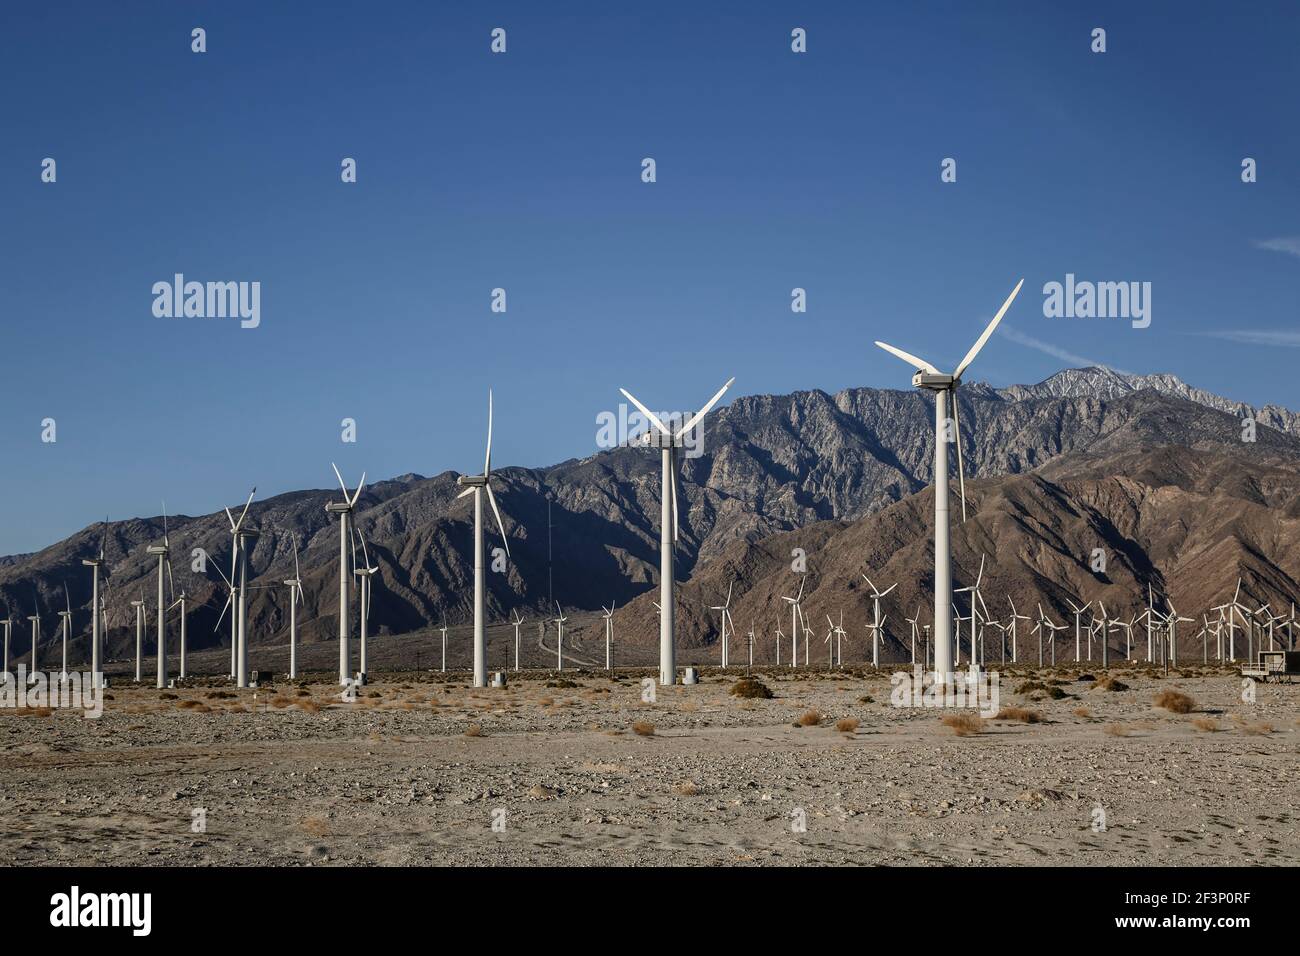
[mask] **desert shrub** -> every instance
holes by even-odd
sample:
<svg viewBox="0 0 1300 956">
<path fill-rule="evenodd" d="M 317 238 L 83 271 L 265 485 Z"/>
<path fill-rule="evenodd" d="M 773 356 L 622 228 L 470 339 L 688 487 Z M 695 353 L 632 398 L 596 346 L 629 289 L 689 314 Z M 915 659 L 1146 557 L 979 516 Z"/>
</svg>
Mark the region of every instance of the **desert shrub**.
<svg viewBox="0 0 1300 956">
<path fill-rule="evenodd" d="M 1243 724 L 1239 727 L 1242 733 L 1250 735 L 1268 735 L 1274 733 L 1274 728 L 1272 724 L 1264 722 L 1259 723 Z"/>
<path fill-rule="evenodd" d="M 746 677 L 732 685 L 729 691 L 730 695 L 748 699 L 772 699 L 773 695 L 770 689 L 760 681 L 754 678 Z"/>
<path fill-rule="evenodd" d="M 298 688 L 296 692 L 297 696 L 302 697 L 307 697 L 311 696 L 311 691 L 306 688 Z"/>
<path fill-rule="evenodd" d="M 634 733 L 640 736 L 653 736 L 655 733 L 655 728 L 653 724 L 647 721 L 639 720 L 632 723 L 632 729 Z"/>
<path fill-rule="evenodd" d="M 1179 714 L 1187 714 L 1196 709 L 1196 704 L 1193 698 L 1187 695 L 1171 689 L 1166 689 L 1158 693 L 1154 699 L 1155 706 Z"/>
<path fill-rule="evenodd" d="M 676 793 L 683 796 L 695 796 L 700 793 L 700 789 L 692 780 L 687 780 L 677 783 L 673 788 Z"/>
<path fill-rule="evenodd" d="M 819 725 L 822 721 L 822 715 L 815 710 L 809 710 L 800 716 L 796 722 L 798 726 L 806 727 Z"/>
<path fill-rule="evenodd" d="M 1016 686 L 1014 693 L 1018 695 L 1024 695 L 1029 694 L 1035 691 L 1046 691 L 1047 687 L 1043 683 L 1036 681 L 1025 681 Z"/>
<path fill-rule="evenodd" d="M 856 718 L 849 717 L 840 719 L 835 723 L 836 730 L 845 733 L 852 733 L 858 728 L 860 721 Z"/>
<path fill-rule="evenodd" d="M 476 723 L 471 723 L 465 728 L 464 735 L 468 737 L 479 737 L 483 736 L 483 732 L 481 726 Z"/>
<path fill-rule="evenodd" d="M 1118 692 L 1128 690 L 1128 686 L 1117 679 L 1108 675 L 1101 678 L 1094 683 L 1092 689 L 1113 692 Z"/>
<path fill-rule="evenodd" d="M 1211 718 L 1205 717 L 1193 719 L 1192 724 L 1197 730 L 1204 732 L 1215 732 L 1220 729 L 1217 721 Z"/>
<path fill-rule="evenodd" d="M 1108 725 L 1104 728 L 1104 732 L 1110 735 L 1120 737 L 1127 737 L 1131 730 L 1123 724 L 1113 723 Z"/>
<path fill-rule="evenodd" d="M 316 713 L 321 709 L 321 705 L 313 700 L 305 699 L 300 699 L 294 702 L 294 706 L 307 713 Z"/>
<path fill-rule="evenodd" d="M 226 691 L 217 690 L 209 692 L 205 695 L 206 698 L 212 700 L 218 700 L 231 699 L 237 696 L 235 693 Z"/>
<path fill-rule="evenodd" d="M 1074 709 L 1073 714 L 1077 717 L 1088 719 L 1092 717 L 1092 715 L 1089 709 L 1085 707 L 1079 707 Z"/>
<path fill-rule="evenodd" d="M 1017 721 L 1028 724 L 1041 722 L 1043 718 L 1039 712 L 1020 707 L 1002 707 L 994 718 L 1000 720 Z"/>
<path fill-rule="evenodd" d="M 858 698 L 858 703 L 863 704 L 870 704 L 875 702 L 874 699 L 871 695 L 864 695 Z"/>
<path fill-rule="evenodd" d="M 581 687 L 579 683 L 563 678 L 557 678 L 557 679 L 546 682 L 544 686 L 551 688 L 569 689 Z"/>
<path fill-rule="evenodd" d="M 941 721 L 943 725 L 953 730 L 957 736 L 967 736 L 979 734 L 982 730 L 983 721 L 977 714 L 969 712 L 960 712 L 953 714 L 945 715 Z"/>
</svg>

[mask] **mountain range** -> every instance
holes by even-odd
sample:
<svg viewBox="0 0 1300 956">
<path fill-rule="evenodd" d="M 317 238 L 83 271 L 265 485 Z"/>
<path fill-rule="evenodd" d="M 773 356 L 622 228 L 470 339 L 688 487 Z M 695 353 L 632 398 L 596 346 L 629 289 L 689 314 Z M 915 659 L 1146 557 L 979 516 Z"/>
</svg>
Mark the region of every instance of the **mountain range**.
<svg viewBox="0 0 1300 956">
<path fill-rule="evenodd" d="M 1132 608 L 1147 585 L 1173 598 L 1181 613 L 1199 612 L 1243 576 L 1249 593 L 1284 609 L 1300 572 L 1295 524 L 1300 490 L 1300 415 L 1276 405 L 1257 410 L 1187 385 L 1172 375 L 1132 376 L 1101 368 L 1067 369 L 1037 384 L 999 389 L 971 382 L 958 391 L 971 518 L 954 526 L 955 575 L 963 585 L 986 554 L 986 594 L 1010 595 L 1024 614 L 1040 600 L 1059 622 L 1069 594 Z M 704 454 L 683 462 L 681 510 L 679 639 L 684 647 L 708 648 L 717 640 L 717 622 L 701 610 L 736 584 L 733 614 L 744 631 L 751 616 L 771 630 L 791 585 L 790 550 L 801 546 L 810 556 L 805 606 L 819 622 L 843 609 L 862 642 L 864 569 L 899 583 L 887 622 L 895 658 L 910 627 L 901 619 L 931 599 L 933 399 L 925 392 L 864 388 L 739 397 L 706 418 Z M 498 498 L 512 554 L 504 572 L 487 574 L 489 618 L 503 620 L 511 610 L 593 609 L 616 600 L 621 640 L 650 643 L 656 635 L 650 592 L 657 580 L 660 475 L 657 455 L 641 447 L 620 447 L 543 468 L 498 468 Z M 472 517 L 469 500 L 457 500 L 456 472 L 433 476 L 405 475 L 366 486 L 356 508 L 356 525 L 379 568 L 371 616 L 371 633 L 394 634 L 469 620 L 472 604 Z M 295 540 L 300 549 L 306 606 L 298 613 L 303 641 L 327 640 L 337 635 L 338 526 L 324 508 L 341 493 L 329 488 L 291 492 L 253 503 L 249 520 L 261 532 L 251 552 L 249 624 L 253 642 L 284 642 Z M 79 561 L 97 551 L 102 528 L 93 525 L 34 554 L 0 558 L 0 594 L 17 622 L 39 600 L 51 639 L 68 588 L 80 657 L 89 631 L 90 577 Z M 211 562 L 229 573 L 230 526 L 220 507 L 210 514 L 169 518 L 175 587 L 191 596 L 190 646 L 228 644 L 229 620 L 213 633 L 227 590 Z M 110 655 L 134 645 L 134 616 L 126 602 L 156 589 L 156 564 L 144 551 L 163 537 L 161 516 L 109 522 L 105 538 Z M 1110 556 L 1100 577 L 1087 564 L 1095 547 Z M 27 645 L 27 627 L 14 626 L 15 653 Z M 1242 422 L 1247 413 L 1257 422 L 1252 436 Z"/>
</svg>

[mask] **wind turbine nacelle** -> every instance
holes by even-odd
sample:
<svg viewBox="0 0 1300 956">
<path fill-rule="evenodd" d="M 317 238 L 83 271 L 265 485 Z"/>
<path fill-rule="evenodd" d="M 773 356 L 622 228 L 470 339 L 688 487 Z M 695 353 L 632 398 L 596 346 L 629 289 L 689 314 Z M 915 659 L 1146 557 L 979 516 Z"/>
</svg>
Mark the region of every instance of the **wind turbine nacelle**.
<svg viewBox="0 0 1300 956">
<path fill-rule="evenodd" d="M 146 550 L 146 554 L 153 556 L 166 556 L 169 552 L 169 548 L 165 546 L 148 546 Z"/>
<path fill-rule="evenodd" d="M 685 436 L 671 438 L 652 426 L 651 428 L 634 438 L 628 440 L 627 445 L 632 446 L 637 446 L 661 449 L 670 447 L 683 448 L 685 444 Z"/>
<path fill-rule="evenodd" d="M 457 486 L 468 487 L 484 486 L 488 483 L 485 475 L 462 475 L 457 478 Z"/>
<path fill-rule="evenodd" d="M 954 376 L 945 374 L 922 371 L 914 373 L 912 382 L 915 387 L 924 388 L 938 391 L 949 389 L 955 384 Z"/>
</svg>

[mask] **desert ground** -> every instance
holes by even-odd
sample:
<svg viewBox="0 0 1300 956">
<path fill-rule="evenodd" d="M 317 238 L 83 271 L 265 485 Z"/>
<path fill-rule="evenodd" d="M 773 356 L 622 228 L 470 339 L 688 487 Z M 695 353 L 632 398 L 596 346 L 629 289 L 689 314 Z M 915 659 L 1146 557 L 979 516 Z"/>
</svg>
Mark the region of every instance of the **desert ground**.
<svg viewBox="0 0 1300 956">
<path fill-rule="evenodd" d="M 512 673 L 507 689 L 472 690 L 465 673 L 381 673 L 349 703 L 324 673 L 240 692 L 214 677 L 164 692 L 114 679 L 101 719 L 64 711 L 0 710 L 0 864 L 98 865 L 724 865 L 1300 864 L 1300 684 L 1257 684 L 1255 702 L 1245 703 L 1234 670 L 1198 666 L 1169 672 L 1129 664 L 1107 671 L 1121 686 L 1106 690 L 1082 667 L 1001 669 L 1001 717 L 953 728 L 953 711 L 892 708 L 888 670 L 756 668 L 772 699 L 736 697 L 729 692 L 745 671 L 705 669 L 700 685 L 658 688 L 655 703 L 641 701 L 643 670 Z M 1192 700 L 1158 706 L 1156 696 L 1171 689 Z"/>
</svg>

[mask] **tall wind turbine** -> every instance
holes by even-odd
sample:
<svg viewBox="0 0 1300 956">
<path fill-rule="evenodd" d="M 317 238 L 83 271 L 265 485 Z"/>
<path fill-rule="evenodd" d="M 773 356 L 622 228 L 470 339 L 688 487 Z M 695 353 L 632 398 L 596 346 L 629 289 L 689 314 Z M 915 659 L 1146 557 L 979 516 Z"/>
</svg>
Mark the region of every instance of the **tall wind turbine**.
<svg viewBox="0 0 1300 956">
<path fill-rule="evenodd" d="M 952 679 L 952 659 L 951 611 L 952 595 L 950 530 L 949 521 L 948 452 L 945 441 L 950 398 L 953 405 L 955 435 L 958 454 L 958 472 L 963 515 L 965 519 L 964 471 L 956 395 L 962 375 L 991 336 L 1024 284 L 1021 279 L 983 332 L 950 376 L 944 375 L 932 364 L 878 340 L 875 344 L 917 368 L 912 380 L 913 386 L 934 391 L 936 395 L 934 466 L 935 501 L 935 596 L 934 627 L 936 680 L 945 684 Z"/>
<path fill-rule="evenodd" d="M 612 617 L 616 604 L 612 602 L 610 607 L 605 609 L 602 604 L 603 616 L 605 623 L 606 653 L 606 671 L 612 670 Z M 516 656 L 516 670 L 518 669 Z"/>
<path fill-rule="evenodd" d="M 237 521 L 227 507 L 225 510 L 231 530 L 234 551 L 231 582 L 236 591 L 234 612 L 235 616 L 233 625 L 235 634 L 236 656 L 235 678 L 238 688 L 248 687 L 247 601 L 248 540 L 257 537 L 259 533 L 244 526 L 257 487 L 253 487 L 248 498 L 245 507 Z"/>
<path fill-rule="evenodd" d="M 873 622 L 867 625 L 872 632 L 872 667 L 879 667 L 879 651 L 883 626 L 885 619 L 880 616 L 880 600 L 894 589 L 898 585 L 895 583 L 881 592 L 877 587 L 863 572 L 863 578 L 872 589 L 871 595 L 873 606 Z"/>
<path fill-rule="evenodd" d="M 519 614 L 517 608 L 512 611 L 512 623 L 515 633 L 515 667 L 514 669 L 517 673 L 520 669 L 520 627 L 523 622 L 523 617 Z"/>
<path fill-rule="evenodd" d="M 734 381 L 733 376 L 710 400 L 675 433 L 670 431 L 663 421 L 624 388 L 619 390 L 646 418 L 653 427 L 645 433 L 642 440 L 650 447 L 660 447 L 662 460 L 660 601 L 660 685 L 674 685 L 676 678 L 674 624 L 675 606 L 674 547 L 678 539 L 678 449 L 684 446 L 684 439 L 720 399 Z"/>
<path fill-rule="evenodd" d="M 157 648 L 156 689 L 166 688 L 167 680 L 166 617 L 166 607 L 164 593 L 164 572 L 170 573 L 169 553 L 170 549 L 165 501 L 163 507 L 164 541 L 162 545 L 152 545 L 146 548 L 146 553 L 158 558 L 157 605 Z"/>
<path fill-rule="evenodd" d="M 491 485 L 490 457 L 491 453 L 493 410 L 492 393 L 489 389 L 489 399 L 486 448 L 484 468 L 482 475 L 463 475 L 458 477 L 457 483 L 465 488 L 457 497 L 474 494 L 474 635 L 473 658 L 473 686 L 480 689 L 487 686 L 486 640 L 485 627 L 485 581 L 483 515 L 483 494 L 485 490 L 503 541 L 507 557 L 509 557 L 509 547 Z"/>
<path fill-rule="evenodd" d="M 180 607 L 179 622 L 179 659 L 178 678 L 184 680 L 187 676 L 187 605 L 188 597 L 183 587 L 181 592 L 169 607 L 168 611 L 175 607 Z M 172 590 L 174 595 L 174 586 Z"/>
<path fill-rule="evenodd" d="M 300 572 L 298 547 L 295 533 L 293 537 L 295 568 L 293 578 L 282 581 L 283 585 L 289 588 L 290 648 L 289 679 L 297 678 L 297 605 L 302 602 L 303 591 Z M 182 622 L 184 618 L 184 608 L 182 603 Z"/>
<path fill-rule="evenodd" d="M 143 637 L 145 622 L 145 602 L 142 593 L 139 601 L 131 601 L 130 606 L 136 609 L 136 646 L 135 669 L 135 681 L 138 683 L 142 682 L 142 659 Z"/>
<path fill-rule="evenodd" d="M 372 584 L 371 578 L 380 569 L 370 564 L 364 534 L 359 534 L 363 553 L 364 567 L 354 568 L 354 572 L 360 580 L 360 671 L 362 684 L 366 682 L 368 674 L 368 623 Z"/>
<path fill-rule="evenodd" d="M 916 664 L 916 648 L 919 628 L 918 623 L 921 611 L 919 604 L 915 615 L 911 618 L 905 618 L 905 621 L 910 624 L 911 634 L 911 664 Z"/>
<path fill-rule="evenodd" d="M 792 634 L 791 667 L 798 667 L 798 645 L 799 623 L 802 618 L 801 603 L 802 595 L 806 579 L 806 573 L 801 575 L 799 588 L 797 593 L 794 597 L 782 596 L 782 599 L 791 605 L 792 619 Z M 805 643 L 808 638 L 805 634 Z"/>
<path fill-rule="evenodd" d="M 448 629 L 444 613 L 442 620 L 442 624 L 439 629 L 441 633 L 441 672 L 445 673 L 447 669 L 447 647 L 448 643 L 447 638 Z"/>
<path fill-rule="evenodd" d="M 1018 659 L 1017 642 L 1017 620 L 1024 620 L 1027 622 L 1031 619 L 1026 615 L 1019 615 L 1012 599 L 1008 595 L 1008 600 L 1011 610 L 1011 614 L 1009 622 L 1009 629 L 1011 637 L 1012 662 L 1016 663 Z"/>
<path fill-rule="evenodd" d="M 729 584 L 727 595 L 723 605 L 717 606 L 710 606 L 709 609 L 721 612 L 722 629 L 721 634 L 721 666 L 725 669 L 729 663 L 729 658 L 728 654 L 729 646 L 728 634 L 730 621 L 729 606 L 733 585 Z"/>
<path fill-rule="evenodd" d="M 1091 601 L 1081 606 L 1076 605 L 1072 599 L 1066 599 L 1075 616 L 1076 659 L 1076 663 L 1081 661 L 1082 657 L 1081 642 L 1081 616 L 1091 605 Z"/>
<path fill-rule="evenodd" d="M 364 487 L 365 477 L 364 471 L 355 493 L 350 493 L 336 466 L 332 462 L 332 466 L 343 492 L 343 501 L 326 503 L 326 511 L 331 514 L 338 514 L 340 518 L 339 587 L 339 685 L 346 685 L 351 676 L 349 591 L 352 577 L 349 573 L 352 515 L 357 501 Z"/>
<path fill-rule="evenodd" d="M 3 645 L 3 674 L 8 675 L 10 668 L 10 655 L 11 631 L 13 622 L 8 607 L 7 602 L 5 602 L 5 618 L 0 623 L 4 630 Z M 3 679 L 7 680 L 7 676 Z"/>
<path fill-rule="evenodd" d="M 980 562 L 976 581 L 973 585 L 955 589 L 954 593 L 960 593 L 965 592 L 969 594 L 970 608 L 970 635 L 969 639 L 971 650 L 970 657 L 972 666 L 978 666 L 977 631 L 977 607 L 985 561 L 985 556 L 981 551 Z M 957 639 L 955 643 L 957 660 L 960 661 L 960 638 L 959 629 L 961 617 L 958 609 L 953 613 L 958 627 Z M 954 409 L 957 404 L 954 398 Z"/>
<path fill-rule="evenodd" d="M 65 611 L 57 612 L 61 620 L 62 650 L 61 680 L 67 681 L 68 671 L 68 645 L 72 614 L 67 586 L 65 581 L 64 585 L 65 595 Z"/>
<path fill-rule="evenodd" d="M 557 618 L 553 620 L 557 625 L 557 670 L 562 671 L 563 667 L 563 641 L 564 625 L 567 620 L 558 602 L 557 603 Z"/>
<path fill-rule="evenodd" d="M 102 528 L 100 545 L 96 558 L 82 560 L 81 564 L 92 568 L 92 640 L 91 659 L 92 675 L 100 674 L 102 669 L 101 657 L 102 651 L 101 617 L 99 612 L 100 602 L 100 568 L 104 564 L 107 527 L 107 517 Z M 92 681 L 99 679 L 92 676 Z"/>
</svg>

